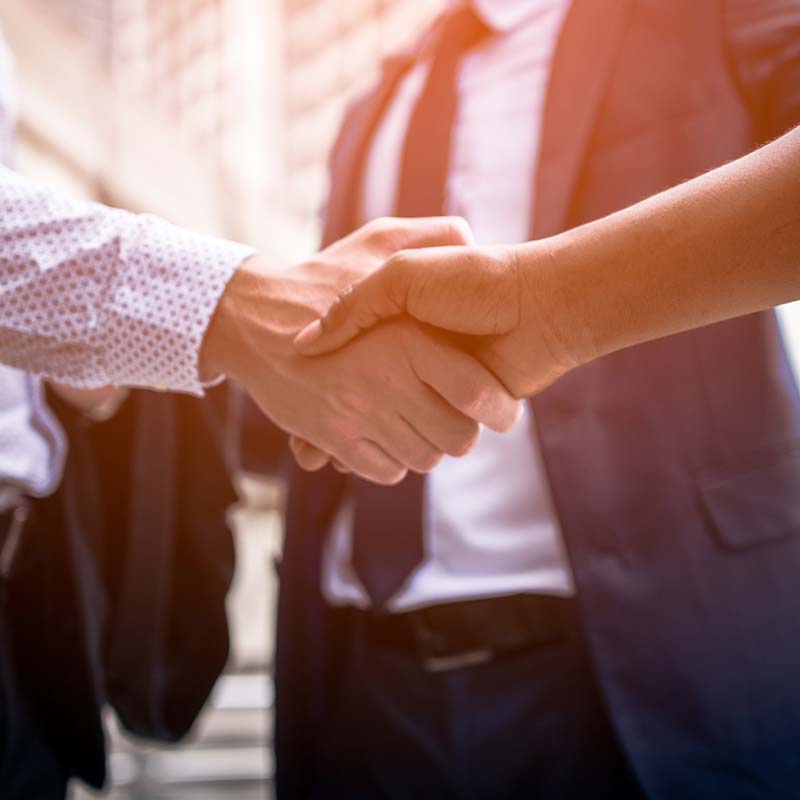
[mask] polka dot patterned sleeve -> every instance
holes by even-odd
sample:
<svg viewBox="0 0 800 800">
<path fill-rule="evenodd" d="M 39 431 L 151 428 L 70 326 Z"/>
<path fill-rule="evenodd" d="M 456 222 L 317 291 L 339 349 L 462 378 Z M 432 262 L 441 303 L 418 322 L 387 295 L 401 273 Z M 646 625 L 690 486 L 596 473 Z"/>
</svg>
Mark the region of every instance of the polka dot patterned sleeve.
<svg viewBox="0 0 800 800">
<path fill-rule="evenodd" d="M 236 268 L 254 251 L 244 246 L 186 231 L 150 215 L 137 215 L 91 203 L 70 201 L 53 191 L 0 167 L 0 362 L 78 386 L 123 385 L 160 388 L 201 394 L 203 385 L 197 366 L 202 340 L 219 299 Z"/>
</svg>

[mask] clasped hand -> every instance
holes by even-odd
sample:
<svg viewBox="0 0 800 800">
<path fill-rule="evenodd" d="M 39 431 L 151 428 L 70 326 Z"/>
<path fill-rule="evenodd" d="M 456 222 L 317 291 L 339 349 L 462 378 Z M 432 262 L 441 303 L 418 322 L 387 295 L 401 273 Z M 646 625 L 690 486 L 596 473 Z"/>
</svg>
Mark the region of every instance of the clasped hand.
<svg viewBox="0 0 800 800">
<path fill-rule="evenodd" d="M 421 248 L 466 245 L 471 236 L 463 220 L 441 218 L 420 220 L 377 220 L 323 251 L 312 260 L 288 270 L 275 270 L 258 257 L 251 258 L 234 276 L 208 332 L 200 362 L 205 371 L 222 372 L 242 382 L 266 415 L 293 436 L 293 449 L 302 466 L 318 468 L 331 459 L 340 470 L 351 470 L 378 483 L 393 484 L 402 479 L 409 468 L 423 473 L 433 469 L 444 454 L 463 455 L 477 442 L 481 423 L 501 432 L 511 427 L 522 413 L 520 404 L 482 361 L 458 346 L 444 333 L 406 316 L 381 323 L 344 348 L 312 359 L 299 353 L 293 343 L 299 331 L 326 311 L 343 291 L 383 265 L 394 253 Z"/>
<path fill-rule="evenodd" d="M 453 246 L 399 251 L 384 264 L 339 295 L 323 316 L 309 324 L 294 340 L 297 350 L 314 358 L 349 344 L 344 353 L 385 324 L 387 319 L 414 319 L 439 331 L 440 341 L 459 346 L 483 365 L 517 399 L 540 392 L 563 374 L 592 356 L 591 332 L 574 313 L 577 304 L 568 295 L 560 278 L 567 267 L 563 251 L 555 258 L 547 242 L 511 247 L 483 247 Z M 298 462 L 307 469 L 316 469 L 328 460 L 317 448 L 295 439 L 292 444 Z"/>
<path fill-rule="evenodd" d="M 484 247 L 453 246 L 402 251 L 339 295 L 323 316 L 309 324 L 294 341 L 299 352 L 313 356 L 333 351 L 362 335 L 383 320 L 405 316 L 450 333 L 450 338 L 482 362 L 517 399 L 537 393 L 584 360 L 575 339 L 581 325 L 563 311 L 571 305 L 557 274 L 565 269 L 563 253 L 555 260 L 546 242 L 523 245 Z"/>
</svg>

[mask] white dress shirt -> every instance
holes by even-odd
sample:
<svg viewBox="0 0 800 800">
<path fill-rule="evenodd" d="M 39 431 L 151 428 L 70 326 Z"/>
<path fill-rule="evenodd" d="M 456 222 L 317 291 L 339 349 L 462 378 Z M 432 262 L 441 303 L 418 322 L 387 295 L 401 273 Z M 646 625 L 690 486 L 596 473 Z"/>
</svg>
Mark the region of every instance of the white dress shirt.
<svg viewBox="0 0 800 800">
<path fill-rule="evenodd" d="M 424 513 L 425 559 L 389 604 L 390 610 L 399 611 L 443 602 L 519 593 L 572 594 L 573 583 L 536 442 L 531 410 L 510 433 L 499 434 L 484 429 L 479 445 L 463 459 L 448 458 L 427 478 Z M 474 5 L 495 34 L 463 58 L 458 78 L 459 105 L 453 133 L 451 163 L 447 187 L 447 211 L 467 218 L 480 244 L 525 242 L 530 238 L 534 182 L 545 95 L 553 53 L 570 0 L 475 0 Z M 425 61 L 414 68 L 401 83 L 376 134 L 368 159 L 363 196 L 365 219 L 392 214 L 405 135 L 415 101 L 422 90 L 430 66 Z M 346 501 L 335 519 L 324 558 L 323 591 L 330 603 L 367 607 L 368 600 L 350 564 L 352 508 Z"/>
</svg>

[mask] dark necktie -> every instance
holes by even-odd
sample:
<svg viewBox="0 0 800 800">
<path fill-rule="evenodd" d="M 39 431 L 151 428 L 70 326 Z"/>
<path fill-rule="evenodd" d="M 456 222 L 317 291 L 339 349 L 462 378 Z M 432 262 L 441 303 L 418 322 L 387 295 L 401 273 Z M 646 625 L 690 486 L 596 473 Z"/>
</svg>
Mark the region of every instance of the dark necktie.
<svg viewBox="0 0 800 800">
<path fill-rule="evenodd" d="M 459 6 L 443 19 L 436 34 L 436 46 L 427 81 L 415 106 L 406 135 L 395 206 L 396 216 L 413 217 L 443 215 L 447 177 L 449 169 L 451 137 L 457 109 L 457 70 L 462 57 L 487 31 L 469 5 Z M 355 478 L 353 488 L 355 506 L 353 526 L 352 565 L 375 609 L 380 610 L 401 587 L 424 556 L 422 520 L 424 477 L 410 472 L 402 483 L 394 487 L 381 487 Z"/>
</svg>

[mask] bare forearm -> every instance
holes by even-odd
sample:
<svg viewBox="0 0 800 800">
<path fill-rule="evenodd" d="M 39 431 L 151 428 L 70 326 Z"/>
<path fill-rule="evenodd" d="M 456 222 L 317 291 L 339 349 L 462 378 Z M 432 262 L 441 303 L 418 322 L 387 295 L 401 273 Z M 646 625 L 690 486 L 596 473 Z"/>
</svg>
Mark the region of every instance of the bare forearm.
<svg viewBox="0 0 800 800">
<path fill-rule="evenodd" d="M 616 214 L 544 242 L 522 246 L 516 254 L 532 294 L 552 306 L 549 315 L 579 362 L 640 342 L 766 308 L 800 298 L 800 127 L 755 153 Z"/>
</svg>

